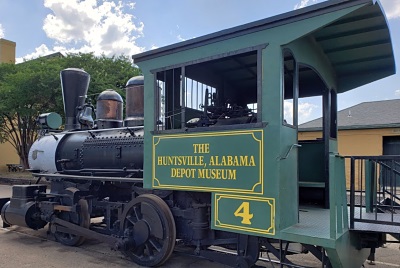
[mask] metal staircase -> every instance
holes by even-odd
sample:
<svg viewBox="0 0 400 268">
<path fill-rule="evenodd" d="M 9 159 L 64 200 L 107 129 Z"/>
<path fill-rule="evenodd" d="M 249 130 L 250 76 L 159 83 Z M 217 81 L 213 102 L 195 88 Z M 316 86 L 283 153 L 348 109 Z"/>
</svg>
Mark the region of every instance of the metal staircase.
<svg viewBox="0 0 400 268">
<path fill-rule="evenodd" d="M 400 156 L 357 156 L 347 157 L 350 162 L 350 186 L 349 201 L 350 229 L 356 231 L 374 232 L 379 233 L 391 234 L 400 241 Z"/>
</svg>

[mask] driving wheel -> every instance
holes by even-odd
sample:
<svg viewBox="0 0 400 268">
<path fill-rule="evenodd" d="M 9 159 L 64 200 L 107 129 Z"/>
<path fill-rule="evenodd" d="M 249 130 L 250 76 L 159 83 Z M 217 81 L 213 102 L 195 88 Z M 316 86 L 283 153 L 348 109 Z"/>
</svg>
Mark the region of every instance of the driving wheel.
<svg viewBox="0 0 400 268">
<path fill-rule="evenodd" d="M 124 253 L 136 263 L 143 266 L 156 266 L 161 265 L 166 262 L 172 253 L 175 245 L 176 235 L 175 221 L 171 212 L 167 204 L 158 196 L 151 194 L 143 194 L 133 200 L 124 220 L 124 236 L 128 238 L 131 242 L 129 247 L 125 249 Z"/>
</svg>

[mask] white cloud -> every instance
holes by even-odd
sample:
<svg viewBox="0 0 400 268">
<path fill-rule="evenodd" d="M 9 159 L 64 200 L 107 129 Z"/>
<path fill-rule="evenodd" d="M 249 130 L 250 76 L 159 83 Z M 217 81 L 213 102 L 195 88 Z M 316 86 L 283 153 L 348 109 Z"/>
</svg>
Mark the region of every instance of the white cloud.
<svg viewBox="0 0 400 268">
<path fill-rule="evenodd" d="M 387 18 L 389 19 L 393 19 L 400 18 L 400 1 L 396 0 L 381 0 L 381 2 L 383 6 L 386 13 Z"/>
<path fill-rule="evenodd" d="M 136 4 L 137 3 L 132 2 L 128 2 L 130 3 L 127 3 L 127 5 L 130 9 L 134 9 Z"/>
<path fill-rule="evenodd" d="M 298 106 L 298 113 L 299 119 L 298 117 L 299 124 L 301 124 L 310 120 L 310 118 L 316 108 L 318 108 L 318 106 L 314 104 L 305 102 L 306 103 L 299 103 Z"/>
<path fill-rule="evenodd" d="M 306 102 L 299 102 L 298 107 L 298 123 L 301 124 L 310 120 L 310 118 L 315 110 L 318 106 L 314 104 Z M 285 100 L 284 103 L 284 118 L 286 122 L 292 124 L 293 122 L 293 106 L 292 101 L 289 101 Z"/>
<path fill-rule="evenodd" d="M 34 50 L 36 51 L 23 58 L 33 58 L 57 52 L 73 53 L 82 52 L 92 52 L 96 55 L 104 54 L 108 56 L 125 54 L 130 55 L 144 51 L 144 47 L 139 47 L 135 42 L 136 39 L 143 36 L 144 23 L 140 22 L 135 23 L 135 17 L 131 14 L 125 12 L 123 8 L 134 9 L 135 3 L 112 0 L 97 1 L 95 0 L 44 0 L 44 6 L 52 11 L 44 20 L 43 29 L 48 37 L 54 40 L 55 45 L 51 48 L 43 44 Z"/>
<path fill-rule="evenodd" d="M 4 29 L 2 25 L 0 23 L 0 38 L 3 38 L 4 36 Z"/>
<path fill-rule="evenodd" d="M 47 45 L 43 44 L 36 48 L 35 47 L 35 51 L 20 58 L 16 58 L 16 63 L 20 63 L 26 60 L 29 60 L 37 58 L 43 56 L 48 55 L 59 52 L 65 55 L 65 54 L 70 53 L 76 53 L 76 54 L 80 52 L 83 53 L 89 53 L 93 52 L 92 48 L 89 46 L 85 45 L 78 48 L 67 48 L 64 46 L 56 45 L 51 48 L 48 48 Z"/>
<path fill-rule="evenodd" d="M 285 119 L 287 123 L 292 124 L 293 124 L 293 103 L 294 102 L 285 100 L 284 103 L 284 121 Z"/>
<path fill-rule="evenodd" d="M 186 39 L 184 38 L 179 34 L 177 37 L 178 40 L 181 41 L 186 41 Z"/>
<path fill-rule="evenodd" d="M 52 53 L 56 51 L 52 51 L 44 44 L 43 44 L 36 48 L 35 47 L 35 52 L 33 52 L 27 55 L 22 58 L 16 58 L 16 63 L 20 63 L 24 61 L 24 60 L 28 60 L 40 57 L 40 56 L 52 54 Z"/>
<path fill-rule="evenodd" d="M 399 96 L 400 98 L 400 89 L 395 91 L 395 96 Z"/>
<path fill-rule="evenodd" d="M 301 0 L 301 2 L 295 5 L 294 9 L 298 9 L 303 8 L 311 4 L 317 3 L 319 1 L 317 0 Z"/>
</svg>

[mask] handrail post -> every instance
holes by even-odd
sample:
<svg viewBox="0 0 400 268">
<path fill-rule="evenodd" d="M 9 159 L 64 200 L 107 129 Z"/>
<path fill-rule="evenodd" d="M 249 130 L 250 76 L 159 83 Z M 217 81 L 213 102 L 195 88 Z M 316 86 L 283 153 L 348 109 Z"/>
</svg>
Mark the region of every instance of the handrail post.
<svg viewBox="0 0 400 268">
<path fill-rule="evenodd" d="M 355 161 L 354 157 L 351 157 L 351 163 L 350 167 L 351 169 L 350 186 L 350 229 L 354 229 L 354 218 L 355 210 L 354 212 L 355 206 Z"/>
</svg>

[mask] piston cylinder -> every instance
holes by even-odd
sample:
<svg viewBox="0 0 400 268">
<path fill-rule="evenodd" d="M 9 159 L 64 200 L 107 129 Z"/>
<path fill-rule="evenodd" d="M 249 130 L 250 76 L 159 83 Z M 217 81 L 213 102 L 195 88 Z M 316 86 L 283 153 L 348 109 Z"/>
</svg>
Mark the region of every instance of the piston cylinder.
<svg viewBox="0 0 400 268">
<path fill-rule="evenodd" d="M 34 196 L 39 192 L 46 192 L 46 185 L 19 185 L 17 186 L 13 186 L 13 192 L 11 200 L 3 206 L 1 211 L 1 215 L 3 222 L 9 225 L 16 225 L 26 227 L 37 230 L 44 227 L 48 223 L 41 219 L 40 214 L 40 210 L 35 201 L 34 200 Z"/>
</svg>

